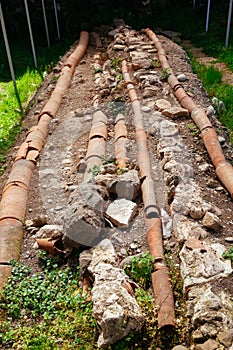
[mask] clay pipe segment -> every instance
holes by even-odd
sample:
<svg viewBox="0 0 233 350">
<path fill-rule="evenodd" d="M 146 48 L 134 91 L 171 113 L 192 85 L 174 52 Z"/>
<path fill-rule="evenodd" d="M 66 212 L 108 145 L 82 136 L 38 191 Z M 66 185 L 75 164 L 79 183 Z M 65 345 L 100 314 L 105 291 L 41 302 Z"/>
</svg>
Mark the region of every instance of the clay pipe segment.
<svg viewBox="0 0 233 350">
<path fill-rule="evenodd" d="M 128 162 L 126 146 L 127 140 L 127 129 L 125 121 L 124 115 L 120 114 L 118 114 L 116 118 L 114 130 L 115 138 L 115 149 L 116 163 L 119 169 L 125 169 L 127 166 L 127 160 Z"/>
<path fill-rule="evenodd" d="M 83 180 L 86 182 L 92 180 L 92 171 L 93 167 L 98 167 L 102 165 L 102 160 L 104 156 L 105 158 L 106 152 L 107 126 L 107 117 L 101 110 L 97 110 L 93 115 L 92 127 L 90 131 L 88 147 L 85 159 L 87 165 Z"/>
<path fill-rule="evenodd" d="M 169 271 L 164 261 L 163 245 L 162 238 L 162 226 L 160 218 L 154 219 L 149 219 L 145 218 L 145 221 L 147 229 L 147 239 L 150 253 L 155 259 L 154 267 L 154 271 L 152 274 L 152 283 L 156 301 L 158 308 L 158 327 L 160 328 L 170 326 L 175 326 L 175 312 L 174 301 L 170 279 L 168 278 L 169 274 Z"/>
<path fill-rule="evenodd" d="M 162 225 L 159 211 L 156 205 L 153 180 L 151 176 L 151 169 L 146 134 L 143 128 L 143 123 L 140 105 L 138 99 L 133 101 L 132 106 L 134 117 L 136 140 L 138 151 L 138 160 L 140 172 L 143 181 L 141 185 L 143 197 L 144 207 L 150 211 L 145 212 L 145 220 L 147 231 L 147 239 L 150 252 L 155 257 L 154 271 L 152 274 L 152 282 L 156 304 L 158 308 L 158 329 L 169 326 L 175 327 L 175 316 L 174 301 L 171 284 L 169 279 L 168 270 L 164 260 L 162 236 Z M 127 72 L 127 65 L 126 61 L 122 61 L 122 68 L 125 73 Z"/>
<path fill-rule="evenodd" d="M 204 110 L 198 107 L 191 98 L 187 95 L 182 87 L 175 88 L 179 83 L 177 79 L 174 75 L 164 55 L 164 51 L 156 36 L 150 29 L 143 30 L 154 43 L 157 49 L 159 54 L 163 55 L 162 67 L 168 66 L 170 71 L 172 73 L 168 78 L 168 82 L 173 89 L 175 95 L 180 103 L 182 107 L 186 108 L 190 113 L 193 120 L 201 131 L 201 135 L 206 148 L 216 170 L 216 174 L 233 199 L 233 168 L 231 164 L 226 161 L 223 151 L 220 144 L 216 133 L 213 128 L 213 127 Z M 224 172 L 227 172 L 225 177 Z"/>
<path fill-rule="evenodd" d="M 2 264 L 8 264 L 11 259 L 19 260 L 20 252 L 23 236 L 23 222 L 25 218 L 28 199 L 28 195 L 31 177 L 35 166 L 36 160 L 45 142 L 48 132 L 48 128 L 51 118 L 54 117 L 59 107 L 62 97 L 70 83 L 71 78 L 76 65 L 84 54 L 88 43 L 88 33 L 82 31 L 80 38 L 79 44 L 72 55 L 73 60 L 71 67 L 65 67 L 62 71 L 62 75 L 59 79 L 55 88 L 54 94 L 51 95 L 49 102 L 51 108 L 47 108 L 48 104 L 44 108 L 40 114 L 38 125 L 31 130 L 27 136 L 26 140 L 21 146 L 17 154 L 7 183 L 3 190 L 2 199 L 0 203 L 0 289 L 2 288 L 11 272 L 11 267 L 2 267 Z"/>
<path fill-rule="evenodd" d="M 76 48 L 73 52 L 67 59 L 64 63 L 61 73 L 60 77 L 59 77 L 55 88 L 49 100 L 45 105 L 40 114 L 40 115 L 47 114 L 54 118 L 56 115 L 61 103 L 63 97 L 71 82 L 72 77 L 75 69 L 77 65 L 84 55 L 86 51 L 88 44 L 89 38 L 89 34 L 86 32 L 81 32 L 79 42 Z"/>
</svg>

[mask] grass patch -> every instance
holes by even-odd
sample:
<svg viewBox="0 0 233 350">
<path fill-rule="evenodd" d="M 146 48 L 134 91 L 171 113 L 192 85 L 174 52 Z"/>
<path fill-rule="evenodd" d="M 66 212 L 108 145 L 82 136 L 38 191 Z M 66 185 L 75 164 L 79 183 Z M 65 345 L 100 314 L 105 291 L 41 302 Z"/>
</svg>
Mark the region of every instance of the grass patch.
<svg viewBox="0 0 233 350">
<path fill-rule="evenodd" d="M 218 106 L 214 106 L 216 110 L 218 117 L 222 124 L 226 126 L 228 130 L 230 135 L 231 141 L 233 144 L 233 121 L 232 117 L 233 113 L 233 103 L 232 105 L 233 97 L 233 86 L 228 85 L 221 82 L 222 78 L 222 73 L 216 69 L 212 66 L 208 67 L 202 64 L 200 64 L 192 57 L 191 62 L 193 70 L 199 77 L 203 85 L 207 92 L 210 97 L 216 97 L 219 101 L 223 101 L 225 108 L 220 109 Z"/>
<path fill-rule="evenodd" d="M 43 272 L 32 274 L 29 268 L 18 263 L 13 262 L 13 268 L 12 275 L 9 279 L 9 283 L 5 288 L 0 297 L 0 314 L 5 316 L 5 320 L 0 323 L 0 341 L 4 346 L 5 349 L 62 349 L 96 349 L 96 327 L 95 322 L 92 316 L 92 304 L 82 293 L 78 286 L 79 269 L 75 269 L 67 268 L 62 270 L 58 268 L 58 264 L 55 258 L 50 259 L 42 252 Z"/>
</svg>

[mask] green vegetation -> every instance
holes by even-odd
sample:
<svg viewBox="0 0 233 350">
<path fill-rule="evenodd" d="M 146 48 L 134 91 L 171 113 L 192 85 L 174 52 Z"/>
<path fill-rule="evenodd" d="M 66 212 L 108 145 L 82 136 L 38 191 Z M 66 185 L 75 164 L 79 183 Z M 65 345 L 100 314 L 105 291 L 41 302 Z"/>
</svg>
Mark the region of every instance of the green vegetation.
<svg viewBox="0 0 233 350">
<path fill-rule="evenodd" d="M 54 45 L 50 50 L 44 47 L 37 50 L 41 53 L 38 57 L 38 63 L 39 69 L 37 70 L 33 68 L 33 60 L 30 47 L 22 45 L 19 47 L 19 43 L 13 43 L 12 48 L 12 53 L 14 64 L 16 78 L 16 82 L 23 108 L 23 113 L 21 113 L 15 93 L 12 81 L 10 81 L 10 74 L 6 56 L 1 57 L 0 72 L 0 175 L 4 171 L 7 153 L 7 151 L 14 142 L 17 134 L 21 131 L 22 123 L 24 117 L 33 102 L 33 99 L 29 105 L 29 101 L 42 82 L 44 74 L 51 71 L 55 64 L 58 60 L 60 55 L 66 51 L 73 39 L 64 40 Z M 3 43 L 0 43 L 1 52 L 6 52 Z M 55 76 L 52 80 L 57 80 Z"/>
<path fill-rule="evenodd" d="M 226 126 L 230 134 L 231 142 L 233 142 L 233 122 L 232 118 L 233 112 L 233 103 L 232 105 L 233 97 L 233 86 L 226 84 L 222 84 L 222 73 L 218 70 L 212 66 L 208 67 L 202 64 L 197 63 L 196 59 L 192 59 L 192 65 L 194 72 L 196 72 L 202 82 L 205 89 L 210 97 L 216 97 L 218 102 L 222 100 L 223 104 L 213 103 L 217 113 L 217 115 L 222 124 Z"/>
<path fill-rule="evenodd" d="M 79 273 L 78 269 L 67 268 L 63 269 L 59 268 L 57 260 L 48 258 L 46 253 L 41 253 L 41 260 L 43 267 L 42 272 L 31 274 L 30 268 L 12 261 L 13 267 L 12 276 L 10 277 L 9 282 L 0 296 L 0 313 L 2 320 L 0 327 L 0 341 L 4 346 L 5 349 L 50 349 L 48 348 L 59 349 L 96 349 L 96 327 L 95 322 L 92 316 L 92 303 L 88 300 L 87 295 L 82 296 L 82 291 L 78 286 Z"/>
<path fill-rule="evenodd" d="M 154 258 L 150 254 L 146 253 L 141 256 L 135 256 L 132 260 L 132 264 L 126 266 L 125 271 L 129 276 L 143 288 L 148 288 L 150 284 L 151 278 L 151 272 L 153 271 L 154 267 Z"/>
<path fill-rule="evenodd" d="M 227 251 L 224 252 L 222 256 L 223 256 L 224 259 L 230 259 L 233 264 L 233 246 L 232 246 L 230 247 L 229 247 Z"/>
</svg>

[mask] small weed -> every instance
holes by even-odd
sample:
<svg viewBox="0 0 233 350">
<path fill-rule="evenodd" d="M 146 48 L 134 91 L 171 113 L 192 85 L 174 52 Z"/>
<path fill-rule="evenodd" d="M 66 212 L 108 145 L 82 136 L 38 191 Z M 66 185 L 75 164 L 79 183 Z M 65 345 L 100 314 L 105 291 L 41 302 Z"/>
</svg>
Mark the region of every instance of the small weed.
<svg viewBox="0 0 233 350">
<path fill-rule="evenodd" d="M 125 112 L 125 103 L 121 102 L 115 102 L 111 101 L 108 106 L 109 112 L 112 116 L 116 116 L 118 114 L 124 114 Z"/>
<path fill-rule="evenodd" d="M 222 255 L 224 259 L 230 259 L 233 264 L 233 246 L 232 246 L 230 247 L 229 247 L 227 251 L 225 251 Z"/>
<path fill-rule="evenodd" d="M 139 257 L 135 256 L 132 260 L 132 265 L 130 265 L 126 266 L 125 271 L 135 282 L 139 283 L 142 288 L 148 288 L 149 285 L 151 281 L 151 272 L 153 271 L 154 267 L 154 257 L 147 253 L 146 253 Z"/>
<path fill-rule="evenodd" d="M 199 129 L 197 127 L 194 123 L 191 123 L 187 125 L 188 129 L 192 132 L 190 133 L 195 136 L 196 135 L 199 133 Z"/>
<path fill-rule="evenodd" d="M 155 68 L 159 68 L 161 66 L 160 62 L 156 59 L 153 59 L 153 67 Z"/>
<path fill-rule="evenodd" d="M 101 73 L 103 72 L 103 68 L 98 68 L 94 70 L 95 75 L 96 74 L 99 73 Z"/>
<path fill-rule="evenodd" d="M 56 258 L 48 259 L 48 254 L 43 252 L 39 255 L 44 268 L 42 272 L 32 274 L 30 268 L 14 261 L 11 262 L 13 267 L 12 271 L 12 275 L 9 279 L 9 284 L 6 285 L 0 296 L 0 313 L 6 315 L 6 321 L 2 321 L 0 325 L 0 341 L 4 348 L 19 349 L 66 349 L 76 348 L 92 350 L 97 348 L 96 343 L 96 325 L 92 315 L 92 303 L 82 296 L 82 290 L 78 289 L 79 269 L 75 269 L 67 268 L 63 270 L 57 268 Z"/>
<path fill-rule="evenodd" d="M 123 59 L 120 57 L 119 58 L 113 59 L 111 59 L 111 65 L 114 70 L 115 68 L 115 71 L 121 71 L 121 64 Z"/>
<path fill-rule="evenodd" d="M 120 175 L 121 175 L 127 172 L 128 170 L 128 168 L 117 168 L 117 174 Z"/>
<path fill-rule="evenodd" d="M 162 71 L 162 72 L 159 78 L 161 79 L 159 80 L 166 81 L 167 80 L 171 73 L 169 69 L 170 68 L 164 68 Z"/>
<path fill-rule="evenodd" d="M 100 165 L 94 165 L 91 169 L 90 168 L 88 172 L 91 173 L 92 173 L 92 179 L 98 175 L 100 170 Z"/>
</svg>

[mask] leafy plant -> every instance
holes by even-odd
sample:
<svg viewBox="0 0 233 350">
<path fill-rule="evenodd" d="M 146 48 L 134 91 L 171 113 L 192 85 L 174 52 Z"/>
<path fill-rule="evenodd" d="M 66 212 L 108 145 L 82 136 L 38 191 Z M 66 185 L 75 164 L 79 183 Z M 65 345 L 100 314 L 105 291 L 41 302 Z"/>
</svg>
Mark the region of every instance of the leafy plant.
<svg viewBox="0 0 233 350">
<path fill-rule="evenodd" d="M 125 270 L 125 271 L 129 276 L 131 278 L 136 282 L 140 284 L 143 288 L 147 288 L 149 286 L 151 279 L 151 272 L 153 271 L 154 267 L 154 257 L 152 256 L 148 253 L 144 253 L 141 257 L 135 256 L 132 260 L 132 264 L 130 265 L 126 265 Z"/>
<path fill-rule="evenodd" d="M 72 270 L 71 268 L 59 269 L 55 258 L 49 258 L 47 253 L 43 252 L 40 256 L 44 267 L 43 271 L 32 274 L 30 268 L 19 263 L 12 261 L 12 275 L 9 279 L 9 283 L 2 292 L 0 296 L 0 313 L 6 315 L 6 320 L 1 322 L 0 327 L 0 341 L 4 346 L 4 348 L 19 349 L 46 349 L 50 348 L 57 349 L 68 349 L 74 347 L 78 349 L 96 349 L 96 327 L 95 322 L 92 316 L 92 304 L 78 287 L 79 269 Z"/>
<path fill-rule="evenodd" d="M 120 57 L 119 58 L 111 59 L 111 64 L 112 68 L 116 70 L 117 71 L 121 71 L 121 67 L 120 66 L 123 59 Z"/>
<path fill-rule="evenodd" d="M 230 259 L 233 264 L 233 246 L 232 246 L 230 247 L 229 247 L 227 251 L 225 251 L 222 255 L 224 259 Z"/>
<path fill-rule="evenodd" d="M 164 68 L 162 71 L 161 75 L 160 76 L 160 80 L 167 80 L 171 73 L 169 69 L 170 68 Z"/>
</svg>

